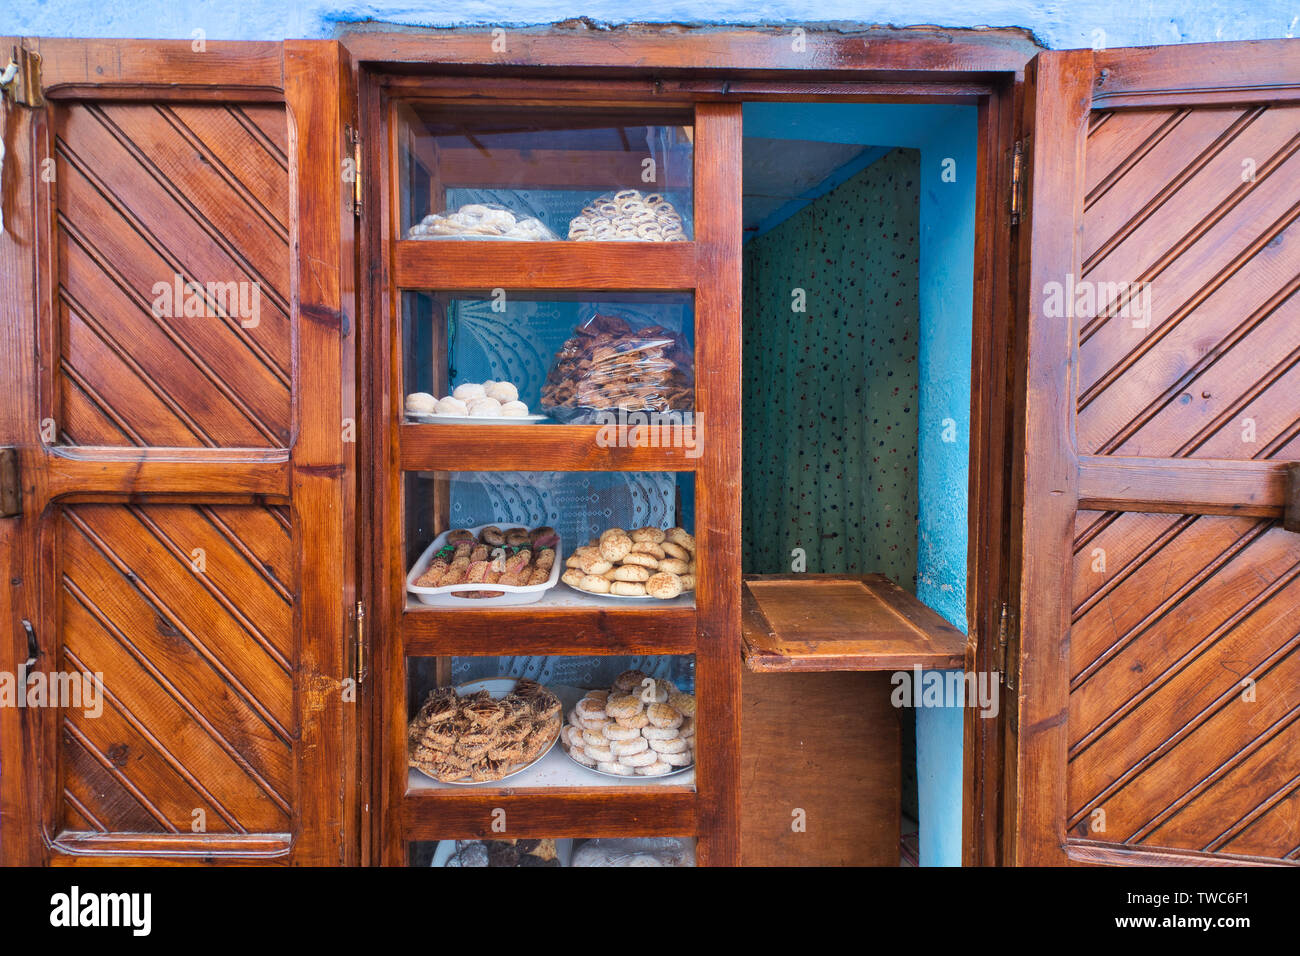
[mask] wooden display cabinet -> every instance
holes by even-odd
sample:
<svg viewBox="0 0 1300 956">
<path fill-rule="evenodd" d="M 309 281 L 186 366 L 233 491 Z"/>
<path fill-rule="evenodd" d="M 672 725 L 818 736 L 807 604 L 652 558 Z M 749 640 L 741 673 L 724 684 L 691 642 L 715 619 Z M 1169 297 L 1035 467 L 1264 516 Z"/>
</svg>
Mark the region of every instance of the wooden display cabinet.
<svg viewBox="0 0 1300 956">
<path fill-rule="evenodd" d="M 379 443 L 373 455 L 372 551 L 378 573 L 371 590 L 374 645 L 376 858 L 388 865 L 404 864 L 411 842 L 501 835 L 492 825 L 501 810 L 509 837 L 695 836 L 700 864 L 738 863 L 739 668 L 740 314 L 740 105 L 688 103 L 668 112 L 639 104 L 555 104 L 547 123 L 562 130 L 612 128 L 627 147 L 626 125 L 673 123 L 690 131 L 694 180 L 671 182 L 693 200 L 693 240 L 684 242 L 434 241 L 405 238 L 424 213 L 460 206 L 447 192 L 468 183 L 479 189 L 564 189 L 590 198 L 639 180 L 638 153 L 626 149 L 485 149 L 468 129 L 464 139 L 479 149 L 449 148 L 421 134 L 433 124 L 455 131 L 458 112 L 474 106 L 416 85 L 383 92 L 372 115 L 382 121 L 365 138 L 382 145 L 373 198 L 386 277 L 363 329 L 363 348 L 375 359 L 366 410 Z M 407 474 L 522 472 L 687 472 L 694 478 L 695 535 L 700 556 L 695 599 L 646 604 L 578 599 L 561 584 L 539 604 L 497 608 L 431 608 L 408 599 L 404 584 L 410 559 L 432 536 L 411 541 Z M 402 414 L 413 362 L 432 364 L 421 382 L 440 395 L 450 390 L 443 295 L 434 295 L 432 335 L 420 341 L 419 354 L 403 325 L 410 292 L 497 289 L 512 297 L 674 293 L 694 304 L 695 419 L 672 447 L 653 447 L 632 429 L 616 427 L 616 441 L 598 440 L 598 424 L 475 425 L 411 423 Z M 698 713 L 695 782 L 608 779 L 579 772 L 573 786 L 530 787 L 510 781 L 466 787 L 427 786 L 407 765 L 408 666 L 413 658 L 518 655 L 694 655 Z M 424 519 L 437 533 L 450 527 L 445 481 L 435 481 Z M 503 94 L 493 108 L 506 127 L 533 128 L 535 117 Z M 511 95 L 535 110 L 538 94 L 523 82 Z M 562 559 L 577 542 L 564 541 Z"/>
</svg>

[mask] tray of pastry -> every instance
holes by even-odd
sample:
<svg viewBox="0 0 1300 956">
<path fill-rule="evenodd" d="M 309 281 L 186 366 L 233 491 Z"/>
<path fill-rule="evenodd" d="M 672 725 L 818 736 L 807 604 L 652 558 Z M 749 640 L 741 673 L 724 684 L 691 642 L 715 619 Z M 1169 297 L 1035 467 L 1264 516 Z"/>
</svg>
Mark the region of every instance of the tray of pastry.
<svg viewBox="0 0 1300 956">
<path fill-rule="evenodd" d="M 560 737 L 563 750 L 570 759 L 592 772 L 607 776 L 632 777 L 664 777 L 686 772 L 695 766 L 695 696 L 682 691 L 669 681 L 653 679 L 637 669 L 619 675 L 611 688 L 589 691 L 569 709 Z"/>
<path fill-rule="evenodd" d="M 523 605 L 537 602 L 558 583 L 560 572 L 560 538 L 551 527 L 503 529 L 493 524 L 465 529 L 453 529 L 438 536 L 420 556 L 409 571 L 406 582 L 407 590 L 421 603 L 432 606 L 484 607 Z"/>
<path fill-rule="evenodd" d="M 547 754 L 558 739 L 562 721 L 562 703 L 554 694 L 532 679 L 503 677 L 479 680 L 433 690 L 408 725 L 408 763 L 411 768 L 441 783 L 465 785 L 499 781 L 524 771 Z"/>
<path fill-rule="evenodd" d="M 597 538 L 575 549 L 566 561 L 561 579 L 566 586 L 583 593 L 616 600 L 633 601 L 669 600 L 694 590 L 696 582 L 696 544 L 693 536 L 680 527 L 665 529 L 645 527 L 628 531 L 615 527 L 606 530 Z"/>
</svg>

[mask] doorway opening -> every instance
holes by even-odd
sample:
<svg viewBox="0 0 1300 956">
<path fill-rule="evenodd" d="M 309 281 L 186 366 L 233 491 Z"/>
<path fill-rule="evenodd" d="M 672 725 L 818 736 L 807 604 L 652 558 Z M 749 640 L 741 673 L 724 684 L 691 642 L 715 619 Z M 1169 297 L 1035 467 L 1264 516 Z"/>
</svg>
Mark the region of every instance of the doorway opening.
<svg viewBox="0 0 1300 956">
<path fill-rule="evenodd" d="M 975 105 L 754 102 L 744 105 L 744 418 L 743 569 L 746 574 L 833 573 L 886 575 L 965 633 L 967 629 L 967 570 L 978 117 Z M 963 719 L 960 707 L 900 709 L 904 830 L 918 829 L 921 864 L 958 865 L 961 861 Z"/>
</svg>

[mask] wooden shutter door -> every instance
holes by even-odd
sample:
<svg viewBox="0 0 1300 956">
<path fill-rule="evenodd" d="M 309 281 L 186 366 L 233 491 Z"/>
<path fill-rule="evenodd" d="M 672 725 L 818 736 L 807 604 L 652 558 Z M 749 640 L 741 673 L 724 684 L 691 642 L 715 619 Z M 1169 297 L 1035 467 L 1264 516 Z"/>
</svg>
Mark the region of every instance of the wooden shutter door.
<svg viewBox="0 0 1300 956">
<path fill-rule="evenodd" d="M 0 860 L 6 863 L 165 861 L 341 864 L 357 858 L 355 763 L 349 609 L 354 599 L 353 499 L 354 231 L 344 123 L 354 123 L 351 69 L 336 42 L 201 43 L 24 41 L 40 58 L 45 104 L 9 107 L 5 127 L 4 207 L 0 445 L 16 448 L 22 513 L 0 519 L 0 556 L 9 585 L 0 603 L 5 628 L 0 670 L 103 674 L 99 705 L 0 709 Z"/>
<path fill-rule="evenodd" d="M 1023 508 L 1014 546 L 1020 573 L 1020 624 L 1011 858 L 1021 863 L 1297 863 L 1300 851 L 1300 535 L 1282 529 L 1285 463 L 1300 455 L 1300 40 L 1040 54 L 1027 77 L 1028 203 L 1020 234 L 1026 380 L 1019 482 Z"/>
</svg>

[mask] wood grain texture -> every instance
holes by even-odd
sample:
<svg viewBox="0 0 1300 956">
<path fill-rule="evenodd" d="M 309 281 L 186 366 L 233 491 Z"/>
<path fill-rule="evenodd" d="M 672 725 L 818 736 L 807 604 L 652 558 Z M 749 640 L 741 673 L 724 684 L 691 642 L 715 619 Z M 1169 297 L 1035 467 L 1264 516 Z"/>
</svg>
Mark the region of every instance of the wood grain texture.
<svg viewBox="0 0 1300 956">
<path fill-rule="evenodd" d="M 1091 79 L 1091 51 L 1040 54 L 1026 75 L 1025 124 L 1028 138 L 1026 216 L 1021 222 L 1020 307 L 1025 318 L 1025 396 L 1019 406 L 1015 484 L 1018 490 L 1013 517 L 1013 563 L 1018 569 L 1020 638 L 1016 661 L 1018 701 L 1015 722 L 1014 808 L 1006 862 L 1035 865 L 1063 862 L 1065 799 L 1064 760 L 1068 683 L 1060 662 L 1068 647 L 1070 566 L 1067 558 L 1076 500 L 1077 464 L 1072 440 L 1071 359 L 1073 352 L 1071 322 L 1044 316 L 1045 289 L 1076 269 L 1080 256 L 1078 231 L 1061 225 L 1077 222 L 1083 213 L 1084 133 Z"/>
<path fill-rule="evenodd" d="M 697 648 L 695 608 L 614 607 L 544 608 L 534 605 L 512 608 L 470 610 L 429 608 L 411 603 L 402 618 L 401 640 L 408 656 L 457 656 L 478 654 L 490 646 L 495 654 L 693 654 Z"/>
<path fill-rule="evenodd" d="M 929 669 L 963 669 L 967 650 L 967 637 L 883 575 L 792 574 L 788 575 L 747 575 L 744 584 L 744 660 L 751 671 L 893 671 L 918 666 Z"/>
<path fill-rule="evenodd" d="M 548 788 L 544 791 L 488 788 L 463 788 L 413 793 L 404 797 L 402 811 L 404 840 L 458 839 L 490 839 L 502 834 L 493 830 L 494 810 L 505 810 L 506 837 L 602 837 L 689 836 L 699 832 L 697 794 L 692 789 L 662 785 L 638 787 Z"/>
<path fill-rule="evenodd" d="M 279 44 L 213 48 L 211 59 L 185 54 L 190 45 L 55 41 L 61 80 L 46 112 L 34 113 L 11 170 L 24 176 L 14 226 L 25 230 L 25 249 L 4 273 L 23 277 L 3 326 L 22 362 L 5 366 L 13 416 L 2 426 L 22 457 L 27 510 L 5 556 L 16 599 L 16 638 L 3 653 L 35 656 L 43 669 L 104 673 L 103 714 L 90 719 L 77 707 L 23 714 L 13 729 L 0 713 L 4 751 L 0 846 L 5 861 L 62 865 L 244 862 L 342 863 L 356 860 L 356 816 L 346 813 L 351 742 L 341 692 L 346 616 L 355 578 L 350 456 L 341 434 L 351 406 L 353 252 L 335 156 L 319 148 L 331 126 L 342 154 L 341 108 L 350 78 L 336 43 L 302 44 L 293 49 L 300 71 L 285 106 Z M 201 279 L 257 282 L 262 294 L 259 321 L 245 326 L 227 316 L 157 315 L 152 308 L 157 271 Z M 46 157 L 56 162 L 53 183 L 35 176 Z M 193 830 L 195 809 L 206 814 L 202 831 Z M 10 783 L 11 770 L 28 778 L 17 790 Z M 236 76 L 204 73 L 223 64 Z"/>
<path fill-rule="evenodd" d="M 407 470 L 492 471 L 529 471 L 543 462 L 557 471 L 695 471 L 708 429 L 704 420 L 688 426 L 673 426 L 654 432 L 612 426 L 540 424 L 534 425 L 457 425 L 405 424 L 401 426 L 402 468 Z"/>
<path fill-rule="evenodd" d="M 822 673 L 790 674 L 744 673 L 742 723 L 745 733 L 741 779 L 741 864 L 747 866 L 897 866 L 899 859 L 901 784 L 898 711 L 890 705 L 890 685 L 886 674 Z"/>
<path fill-rule="evenodd" d="M 56 111 L 54 207 L 58 283 L 60 439 L 66 444 L 168 446 L 288 446 L 290 391 L 288 165 L 283 149 L 285 117 L 283 107 L 233 104 L 190 105 L 77 102 Z M 195 284 L 205 290 L 202 297 L 189 291 Z"/>
<path fill-rule="evenodd" d="M 1121 509 L 1180 513 L 1191 507 L 1199 512 L 1271 517 L 1282 514 L 1286 487 L 1286 467 L 1284 463 L 1193 459 L 1111 458 L 1100 456 L 1080 456 L 1078 488 L 1080 507 L 1093 510 Z"/>
<path fill-rule="evenodd" d="M 493 51 L 490 31 L 433 31 L 433 37 L 409 33 L 348 31 L 343 40 L 358 62 L 485 66 L 520 65 L 583 68 L 595 67 L 635 75 L 669 68 L 724 69 L 736 73 L 816 74 L 843 71 L 864 77 L 881 75 L 897 82 L 940 79 L 944 73 L 964 76 L 1021 69 L 1037 50 L 1032 40 L 1019 30 L 947 31 L 930 28 L 839 30 L 806 30 L 806 49 L 795 50 L 789 28 L 683 28 L 679 26 L 629 25 L 607 30 L 542 28 L 509 30 L 506 51 Z"/>
<path fill-rule="evenodd" d="M 1027 392 L 1022 463 L 1024 535 L 1017 558 L 1021 591 L 1015 860 L 1030 863 L 1189 865 L 1295 863 L 1300 854 L 1297 836 L 1300 644 L 1294 625 L 1300 599 L 1300 539 L 1283 529 L 1287 458 L 1294 458 L 1300 418 L 1294 378 L 1296 265 L 1289 231 L 1300 210 L 1295 188 L 1300 135 L 1297 43 L 1040 55 L 1027 99 L 1035 141 L 1031 171 Z M 1061 315 L 1036 311 L 1051 282 L 1095 283 L 1097 307 Z M 1133 283 L 1153 282 L 1150 300 L 1132 315 Z M 1039 136 L 1071 146 L 1068 161 L 1045 146 Z M 1052 225 L 1036 228 L 1045 210 Z"/>
<path fill-rule="evenodd" d="M 89 827 L 101 833 L 178 833 L 191 831 L 195 811 L 202 811 L 206 833 L 259 833 L 285 831 L 294 788 L 290 773 L 293 723 L 290 668 L 292 605 L 285 583 L 263 568 L 288 565 L 289 531 L 253 539 L 233 533 L 244 518 L 186 505 L 86 505 L 63 508 L 59 527 L 61 575 L 59 671 L 103 676 L 101 707 L 73 706 L 62 712 L 59 774 L 45 782 L 61 786 L 62 830 Z"/>
<path fill-rule="evenodd" d="M 741 568 L 740 550 L 741 480 L 741 181 L 742 125 L 740 104 L 701 104 L 696 105 L 695 134 L 696 185 L 695 226 L 701 258 L 696 297 L 696 407 L 709 426 L 698 468 L 695 535 L 698 546 L 697 614 L 700 634 L 696 662 L 697 731 L 700 741 L 696 774 L 700 795 L 698 858 L 701 865 L 735 866 L 740 862 L 739 783 L 741 749 L 740 618 Z"/>
<path fill-rule="evenodd" d="M 296 178 L 297 219 L 294 304 L 297 339 L 293 380 L 296 438 L 292 452 L 296 613 L 295 701 L 299 740 L 294 768 L 299 797 L 295 822 L 295 864 L 340 865 L 355 859 L 355 819 L 344 794 L 356 786 L 355 724 L 350 713 L 354 705 L 344 699 L 344 681 L 350 677 L 349 609 L 355 597 L 355 445 L 345 440 L 344 420 L 355 419 L 356 248 L 350 190 L 340 173 L 344 157 L 351 155 L 344 128 L 355 121 L 355 92 L 348 54 L 334 41 L 288 41 L 284 47 L 286 104 L 292 120 L 290 146 Z"/>
<path fill-rule="evenodd" d="M 198 51 L 191 40 L 95 40 L 48 38 L 23 38 L 24 45 L 42 56 L 42 83 L 45 97 L 55 99 L 84 98 L 94 100 L 105 98 L 184 101 L 207 100 L 222 101 L 246 99 L 279 102 L 283 99 L 282 45 L 277 42 L 208 42 Z"/>
<path fill-rule="evenodd" d="M 689 290 L 695 286 L 698 254 L 697 243 L 557 242 L 520 243 L 510 242 L 444 242 L 421 240 L 402 240 L 395 243 L 393 282 L 404 289 L 433 289 L 446 292 L 502 288 L 510 292 L 525 290 L 573 289 L 632 291 Z"/>
</svg>

